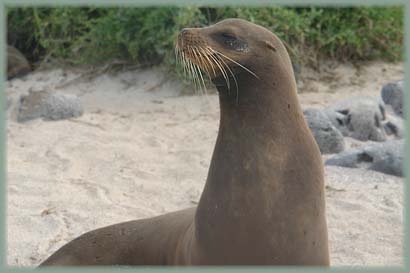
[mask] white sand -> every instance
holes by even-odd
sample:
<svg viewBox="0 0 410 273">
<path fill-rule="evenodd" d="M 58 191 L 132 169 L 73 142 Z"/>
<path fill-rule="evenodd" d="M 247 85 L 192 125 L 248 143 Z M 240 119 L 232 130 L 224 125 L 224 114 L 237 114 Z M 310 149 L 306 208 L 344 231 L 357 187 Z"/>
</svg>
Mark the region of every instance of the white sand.
<svg viewBox="0 0 410 273">
<path fill-rule="evenodd" d="M 163 78 L 165 74 L 157 70 L 124 72 L 116 75 L 103 74 L 92 80 L 83 80 L 72 83 L 61 89 L 55 88 L 70 79 L 77 77 L 79 72 L 58 70 L 33 73 L 23 80 L 17 79 L 9 82 L 7 92 L 14 100 L 8 115 L 7 133 L 8 191 L 7 212 L 8 264 L 14 266 L 35 266 L 68 241 L 89 230 L 127 220 L 149 217 L 195 205 L 199 198 L 205 181 L 218 127 L 219 111 L 218 100 L 216 94 L 207 96 L 180 96 L 181 85 Z M 332 266 L 403 266 L 403 180 L 397 177 L 366 170 L 335 167 L 326 167 L 327 207 Z M 358 72 L 348 64 L 319 75 L 307 71 L 299 88 L 310 92 L 300 94 L 302 106 L 320 106 L 352 95 L 365 94 L 378 96 L 382 85 L 389 81 L 403 78 L 403 64 L 370 63 Z M 22 124 L 16 122 L 16 102 L 19 95 L 26 92 L 29 88 L 40 89 L 76 94 L 80 96 L 85 106 L 84 116 L 75 119 L 51 122 L 36 120 Z"/>
</svg>

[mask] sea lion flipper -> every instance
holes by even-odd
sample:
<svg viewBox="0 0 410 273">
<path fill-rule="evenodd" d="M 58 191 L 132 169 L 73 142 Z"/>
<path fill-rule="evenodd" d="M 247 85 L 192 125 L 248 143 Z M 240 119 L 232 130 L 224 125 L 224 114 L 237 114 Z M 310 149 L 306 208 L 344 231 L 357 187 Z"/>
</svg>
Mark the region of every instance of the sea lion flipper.
<svg viewBox="0 0 410 273">
<path fill-rule="evenodd" d="M 86 233 L 80 236 L 63 246 L 47 259 L 39 266 L 64 266 L 105 265 L 164 265 L 175 258 L 175 255 L 169 255 L 165 250 L 177 248 L 178 240 L 181 230 L 186 230 L 189 225 L 194 214 L 195 208 L 191 208 L 151 218 L 125 222 L 97 229 Z"/>
</svg>

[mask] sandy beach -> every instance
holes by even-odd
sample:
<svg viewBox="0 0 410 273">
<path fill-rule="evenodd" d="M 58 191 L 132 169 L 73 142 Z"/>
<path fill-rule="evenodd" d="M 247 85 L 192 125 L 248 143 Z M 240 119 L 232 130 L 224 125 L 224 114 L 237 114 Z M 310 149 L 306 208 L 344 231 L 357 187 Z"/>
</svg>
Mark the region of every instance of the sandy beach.
<svg viewBox="0 0 410 273">
<path fill-rule="evenodd" d="M 85 70 L 69 68 L 37 71 L 23 78 L 7 82 L 7 96 L 13 100 L 7 115 L 7 263 L 11 266 L 34 267 L 67 242 L 89 230 L 124 221 L 149 217 L 197 205 L 204 185 L 218 129 L 219 115 L 218 97 L 212 89 L 207 96 L 180 94 L 184 87 L 159 68 L 99 74 L 90 78 L 81 76 Z M 403 178 L 367 170 L 327 166 L 325 170 L 327 211 L 332 266 L 403 266 Z M 319 74 L 312 71 L 304 71 L 298 84 L 300 101 L 303 107 L 320 107 L 356 95 L 380 96 L 381 87 L 389 81 L 403 79 L 404 69 L 402 63 L 395 64 L 372 62 L 359 69 L 349 64 L 329 66 Z M 78 95 L 85 106 L 82 117 L 56 121 L 33 120 L 23 123 L 16 122 L 18 98 L 32 89 Z M 349 147 L 364 144 L 356 140 L 345 138 Z"/>
</svg>

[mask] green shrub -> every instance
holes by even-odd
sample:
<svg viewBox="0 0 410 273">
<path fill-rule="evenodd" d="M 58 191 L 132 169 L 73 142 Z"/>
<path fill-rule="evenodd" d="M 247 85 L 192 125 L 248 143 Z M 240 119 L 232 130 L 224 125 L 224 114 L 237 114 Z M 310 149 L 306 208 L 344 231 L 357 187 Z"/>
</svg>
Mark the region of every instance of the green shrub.
<svg viewBox="0 0 410 273">
<path fill-rule="evenodd" d="M 320 58 L 329 58 L 337 60 L 371 60 L 378 59 L 390 61 L 402 60 L 403 42 L 403 9 L 399 7 L 311 8 L 290 8 L 278 7 L 256 8 L 234 8 L 230 7 L 218 8 L 195 7 L 183 8 L 172 7 L 150 8 L 105 8 L 86 7 L 82 8 L 12 8 L 8 10 L 8 41 L 25 53 L 31 61 L 41 59 L 47 56 L 68 60 L 74 63 L 99 63 L 121 58 L 133 63 L 147 64 L 157 64 L 162 63 L 174 66 L 175 62 L 173 52 L 174 42 L 180 29 L 187 27 L 208 25 L 228 17 L 243 18 L 264 26 L 276 33 L 284 42 L 292 58 L 298 63 L 315 64 Z"/>
<path fill-rule="evenodd" d="M 87 10 L 83 9 L 58 8 L 54 9 L 48 8 L 18 8 L 8 10 L 8 40 L 12 40 L 16 46 L 32 59 L 37 59 L 46 55 L 50 55 L 61 58 L 71 58 L 75 50 L 76 42 L 90 31 L 91 23 Z"/>
<path fill-rule="evenodd" d="M 388 8 L 372 8 L 366 7 L 356 8 L 273 8 L 230 8 L 218 9 L 216 21 L 229 17 L 236 17 L 246 19 L 266 27 L 279 36 L 285 43 L 292 57 L 301 62 L 315 63 L 319 58 L 329 58 L 342 61 L 349 60 L 366 60 L 381 59 L 391 61 L 401 60 L 403 48 L 403 9 L 398 7 Z"/>
</svg>

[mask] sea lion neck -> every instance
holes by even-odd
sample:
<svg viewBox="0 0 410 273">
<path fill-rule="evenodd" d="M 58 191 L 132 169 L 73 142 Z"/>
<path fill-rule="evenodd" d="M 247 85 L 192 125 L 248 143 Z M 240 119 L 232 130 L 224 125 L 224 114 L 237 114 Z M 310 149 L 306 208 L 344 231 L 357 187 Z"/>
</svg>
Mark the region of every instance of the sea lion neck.
<svg viewBox="0 0 410 273">
<path fill-rule="evenodd" d="M 294 160 L 298 159 L 298 149 L 305 146 L 310 154 L 311 138 L 303 141 L 301 137 L 309 133 L 302 111 L 297 98 L 295 81 L 291 69 L 269 69 L 265 75 L 256 69 L 252 70 L 260 77 L 244 72 L 235 73 L 237 86 L 232 86 L 233 80 L 229 79 L 231 88 L 227 88 L 226 79 L 214 78 L 213 82 L 218 90 L 220 105 L 220 121 L 219 130 L 205 187 L 198 206 L 195 222 L 198 243 L 210 252 L 218 251 L 211 242 L 222 240 L 229 246 L 231 241 L 241 240 L 245 243 L 265 245 L 268 238 L 262 233 L 258 239 L 253 238 L 252 242 L 246 242 L 241 233 L 223 234 L 220 230 L 252 231 L 256 234 L 261 233 L 257 227 L 276 224 L 271 219 L 278 218 L 281 209 L 277 202 L 281 202 L 283 198 L 296 199 L 295 190 L 284 195 L 282 189 L 293 183 L 292 179 L 282 179 L 287 173 L 289 169 L 293 171 L 305 167 Z"/>
<path fill-rule="evenodd" d="M 227 127 L 236 127 L 242 129 L 256 130 L 260 134 L 266 134 L 267 139 L 277 136 L 287 134 L 289 128 L 294 128 L 295 123 L 300 123 L 303 116 L 296 92 L 296 84 L 292 75 L 287 75 L 284 73 L 278 73 L 275 78 L 273 75 L 263 75 L 263 78 L 258 78 L 245 72 L 237 73 L 235 81 L 231 76 L 228 81 L 221 77 L 212 80 L 218 91 L 220 106 L 220 131 Z M 281 79 L 277 80 L 280 75 Z M 286 77 L 286 81 L 282 79 Z M 229 89 L 227 82 L 229 82 Z"/>
</svg>

